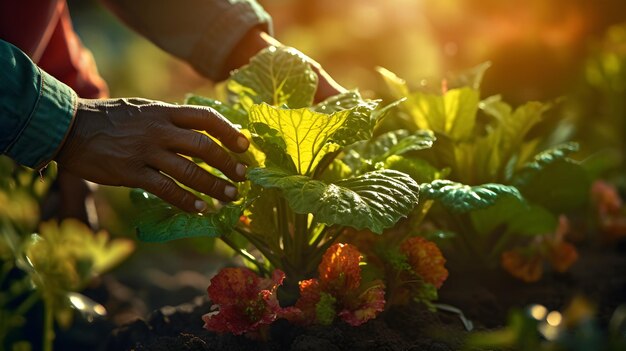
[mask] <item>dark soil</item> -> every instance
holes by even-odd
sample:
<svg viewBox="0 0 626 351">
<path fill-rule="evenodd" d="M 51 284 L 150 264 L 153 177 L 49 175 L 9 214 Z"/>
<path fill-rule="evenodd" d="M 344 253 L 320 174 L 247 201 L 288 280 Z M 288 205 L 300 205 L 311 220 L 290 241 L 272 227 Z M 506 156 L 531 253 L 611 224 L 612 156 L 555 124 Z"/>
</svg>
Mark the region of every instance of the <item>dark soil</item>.
<svg viewBox="0 0 626 351">
<path fill-rule="evenodd" d="M 456 350 L 462 348 L 466 331 L 459 317 L 453 313 L 443 312 L 431 313 L 422 306 L 414 305 L 402 308 L 394 308 L 384 313 L 376 319 L 356 328 L 340 322 L 328 327 L 299 328 L 281 320 L 271 325 L 269 342 L 254 341 L 242 336 L 219 335 L 203 330 L 201 316 L 209 311 L 210 304 L 205 297 L 199 297 L 192 303 L 158 309 L 144 320 L 140 319 L 115 330 L 103 346 L 107 350 L 314 350 Z M 613 247 L 582 250 L 578 262 L 565 274 L 546 272 L 542 280 L 536 283 L 528 284 L 518 281 L 501 271 L 489 272 L 474 270 L 450 268 L 450 277 L 440 291 L 440 302 L 460 308 L 477 329 L 489 329 L 504 326 L 510 308 L 521 308 L 538 302 L 551 310 L 562 310 L 574 296 L 584 296 L 596 304 L 599 324 L 605 326 L 616 307 L 626 302 L 626 250 Z"/>
<path fill-rule="evenodd" d="M 115 330 L 107 345 L 107 350 L 294 350 L 302 351 L 317 350 L 457 350 L 461 345 L 462 324 L 457 317 L 447 314 L 434 314 L 421 309 L 393 309 L 360 327 L 355 328 L 339 322 L 329 327 L 316 326 L 307 328 L 296 327 L 281 319 L 271 326 L 269 341 L 264 342 L 252 340 L 246 337 L 227 335 L 217 335 L 203 329 L 201 316 L 209 310 L 210 302 L 204 298 L 199 298 L 193 303 L 172 307 L 163 308 L 152 313 L 146 321 L 140 320 Z M 442 333 L 446 333 L 446 342 L 438 341 Z M 458 336 L 450 338 L 451 334 Z"/>
</svg>

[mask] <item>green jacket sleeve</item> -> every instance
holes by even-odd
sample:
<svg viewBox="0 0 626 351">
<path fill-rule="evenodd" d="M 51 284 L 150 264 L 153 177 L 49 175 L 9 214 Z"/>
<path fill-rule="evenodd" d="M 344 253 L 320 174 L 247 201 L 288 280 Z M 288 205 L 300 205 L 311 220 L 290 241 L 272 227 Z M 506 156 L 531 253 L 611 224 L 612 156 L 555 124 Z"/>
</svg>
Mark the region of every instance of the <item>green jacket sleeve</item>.
<svg viewBox="0 0 626 351">
<path fill-rule="evenodd" d="M 236 45 L 251 28 L 259 26 L 272 35 L 271 18 L 255 0 L 180 0 L 176 1 L 166 0 L 104 0 L 105 4 L 132 28 L 166 51 L 186 61 L 202 74 L 215 81 L 226 79 L 223 67 L 228 56 Z"/>
<path fill-rule="evenodd" d="M 46 165 L 56 154 L 72 124 L 76 109 L 77 97 L 74 91 L 66 85 L 49 75 L 33 63 L 28 56 L 19 49 L 6 41 L 0 40 L 0 150 L 20 164 L 37 169 Z"/>
</svg>

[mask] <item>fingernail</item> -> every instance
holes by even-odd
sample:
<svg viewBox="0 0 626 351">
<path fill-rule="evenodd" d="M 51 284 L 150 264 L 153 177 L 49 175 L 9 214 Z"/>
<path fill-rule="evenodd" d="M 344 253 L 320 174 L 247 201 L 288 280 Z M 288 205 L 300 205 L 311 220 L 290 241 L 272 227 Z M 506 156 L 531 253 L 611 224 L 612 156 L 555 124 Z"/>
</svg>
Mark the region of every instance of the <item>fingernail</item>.
<svg viewBox="0 0 626 351">
<path fill-rule="evenodd" d="M 237 191 L 235 187 L 233 186 L 226 186 L 224 190 L 224 193 L 227 197 L 232 199 L 235 198 Z"/>
<path fill-rule="evenodd" d="M 238 163 L 236 167 L 236 174 L 240 177 L 244 177 L 246 172 L 246 167 L 244 164 Z"/>
<path fill-rule="evenodd" d="M 208 205 L 203 201 L 199 200 L 196 200 L 194 204 L 195 207 L 198 212 L 203 212 L 207 209 Z"/>
<path fill-rule="evenodd" d="M 241 149 L 247 149 L 249 145 L 249 141 L 243 136 L 239 136 L 237 140 L 237 146 Z"/>
</svg>

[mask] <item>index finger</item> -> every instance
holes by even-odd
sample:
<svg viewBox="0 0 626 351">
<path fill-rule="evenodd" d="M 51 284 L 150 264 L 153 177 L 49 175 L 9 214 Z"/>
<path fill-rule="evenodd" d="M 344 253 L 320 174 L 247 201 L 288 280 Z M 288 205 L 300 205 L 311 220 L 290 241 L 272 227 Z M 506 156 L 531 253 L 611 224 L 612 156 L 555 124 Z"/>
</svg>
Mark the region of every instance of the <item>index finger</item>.
<svg viewBox="0 0 626 351">
<path fill-rule="evenodd" d="M 246 151 L 249 145 L 248 139 L 229 121 L 219 113 L 210 107 L 183 105 L 185 106 L 179 106 L 169 113 L 172 122 L 179 127 L 187 129 L 203 130 L 219 140 L 227 147 L 234 152 L 242 152 Z"/>
</svg>

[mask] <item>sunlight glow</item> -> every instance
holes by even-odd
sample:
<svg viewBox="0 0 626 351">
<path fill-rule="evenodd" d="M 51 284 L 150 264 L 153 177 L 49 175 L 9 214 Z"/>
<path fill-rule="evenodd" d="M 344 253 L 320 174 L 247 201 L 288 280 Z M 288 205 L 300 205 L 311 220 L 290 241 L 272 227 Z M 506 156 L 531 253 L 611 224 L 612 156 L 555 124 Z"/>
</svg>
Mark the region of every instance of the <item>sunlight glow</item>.
<svg viewBox="0 0 626 351">
<path fill-rule="evenodd" d="M 537 305 L 533 305 L 530 309 L 530 313 L 532 317 L 536 320 L 543 320 L 545 317 L 547 313 L 547 309 L 543 305 L 535 304 Z"/>
<path fill-rule="evenodd" d="M 555 327 L 559 326 L 562 320 L 562 315 L 557 311 L 553 311 L 549 313 L 546 320 L 549 325 Z"/>
<path fill-rule="evenodd" d="M 71 295 L 69 297 L 70 303 L 77 309 L 82 311 L 86 307 L 83 301 L 80 297 L 81 296 Z"/>
</svg>

